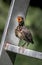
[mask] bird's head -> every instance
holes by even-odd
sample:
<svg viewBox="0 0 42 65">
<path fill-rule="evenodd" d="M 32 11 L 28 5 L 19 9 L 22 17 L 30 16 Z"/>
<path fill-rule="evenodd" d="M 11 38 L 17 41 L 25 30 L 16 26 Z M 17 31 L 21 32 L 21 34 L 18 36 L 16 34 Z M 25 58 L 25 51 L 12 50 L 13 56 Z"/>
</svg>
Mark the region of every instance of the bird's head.
<svg viewBox="0 0 42 65">
<path fill-rule="evenodd" d="M 19 16 L 17 18 L 17 22 L 20 23 L 23 21 L 23 17 Z"/>
<path fill-rule="evenodd" d="M 19 22 L 19 26 L 23 26 L 24 24 L 24 18 L 22 16 L 18 16 L 17 19 L 18 24 Z"/>
</svg>

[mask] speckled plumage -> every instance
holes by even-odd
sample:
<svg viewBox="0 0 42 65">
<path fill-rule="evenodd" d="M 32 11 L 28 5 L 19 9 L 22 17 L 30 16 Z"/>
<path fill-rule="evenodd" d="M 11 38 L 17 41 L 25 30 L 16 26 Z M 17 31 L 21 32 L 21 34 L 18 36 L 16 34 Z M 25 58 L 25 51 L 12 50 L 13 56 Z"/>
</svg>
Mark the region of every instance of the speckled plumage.
<svg viewBox="0 0 42 65">
<path fill-rule="evenodd" d="M 24 24 L 24 18 L 20 16 L 17 17 L 18 25 L 15 30 L 15 34 L 17 38 L 18 36 L 18 38 L 26 41 L 24 45 L 23 43 L 23 47 L 26 43 L 27 41 L 28 44 L 27 45 L 30 43 L 34 44 L 32 43 L 34 43 L 32 37 L 30 30 L 28 29 L 27 28 Z"/>
<path fill-rule="evenodd" d="M 17 26 L 17 28 L 15 30 L 15 35 L 19 38 L 24 40 L 28 43 L 32 43 L 33 45 L 33 41 L 31 33 L 25 26 Z"/>
</svg>

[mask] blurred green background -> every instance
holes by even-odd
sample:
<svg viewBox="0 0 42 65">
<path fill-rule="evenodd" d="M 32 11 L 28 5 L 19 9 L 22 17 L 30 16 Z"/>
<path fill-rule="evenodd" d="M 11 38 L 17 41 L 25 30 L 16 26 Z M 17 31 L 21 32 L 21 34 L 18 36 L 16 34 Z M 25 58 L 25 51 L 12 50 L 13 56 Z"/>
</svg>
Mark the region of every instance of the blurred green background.
<svg viewBox="0 0 42 65">
<path fill-rule="evenodd" d="M 35 50 L 40 51 L 42 52 L 42 9 L 41 9 L 37 7 L 32 7 L 30 6 L 28 11 L 27 14 L 25 22 L 25 24 L 27 27 L 28 28 L 31 30 L 33 36 L 34 44 L 32 45 L 31 43 L 27 48 Z M 0 40 L 1 42 L 1 38 L 4 28 L 7 18 L 10 4 L 10 0 L 0 0 Z M 42 60 L 37 59 L 29 57 L 28 57 L 21 55 L 17 54 L 16 58 L 15 63 L 14 65 L 42 65 Z M 20 43 L 19 45 L 21 45 Z M 14 59 L 14 58 L 13 57 L 13 59 Z"/>
<path fill-rule="evenodd" d="M 1 0 L 0 1 L 0 42 L 1 40 L 1 39 L 4 27 L 6 22 L 7 16 L 8 15 L 9 5 L 3 2 L 5 1 Z"/>
</svg>

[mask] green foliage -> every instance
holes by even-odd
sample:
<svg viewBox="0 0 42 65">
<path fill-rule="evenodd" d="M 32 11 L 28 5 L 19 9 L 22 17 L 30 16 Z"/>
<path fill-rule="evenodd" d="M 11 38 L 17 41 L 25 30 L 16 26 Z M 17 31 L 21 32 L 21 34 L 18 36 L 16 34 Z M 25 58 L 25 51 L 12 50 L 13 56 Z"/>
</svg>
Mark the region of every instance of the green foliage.
<svg viewBox="0 0 42 65">
<path fill-rule="evenodd" d="M 15 59 L 15 64 L 13 65 L 42 65 L 42 60 L 37 59 L 30 57 L 25 56 L 17 54 L 16 61 Z"/>
<path fill-rule="evenodd" d="M 11 1 L 12 0 L 3 0 L 3 2 L 9 5 L 10 5 Z"/>
<path fill-rule="evenodd" d="M 3 31 L 7 18 L 8 10 L 9 10 L 9 6 L 5 4 L 0 0 L 0 40 L 1 42 L 1 38 Z"/>
</svg>

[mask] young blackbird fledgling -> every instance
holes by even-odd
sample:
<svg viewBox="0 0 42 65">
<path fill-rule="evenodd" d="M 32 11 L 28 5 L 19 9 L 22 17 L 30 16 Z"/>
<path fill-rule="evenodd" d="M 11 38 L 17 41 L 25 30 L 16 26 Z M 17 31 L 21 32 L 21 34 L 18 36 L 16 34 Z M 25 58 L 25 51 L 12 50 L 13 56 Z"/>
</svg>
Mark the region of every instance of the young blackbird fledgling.
<svg viewBox="0 0 42 65">
<path fill-rule="evenodd" d="M 33 43 L 31 44 L 35 43 L 33 41 L 32 35 L 29 29 L 26 29 L 28 28 L 24 25 L 24 21 L 23 17 L 19 16 L 18 16 L 17 20 L 19 24 L 16 28 L 15 31 L 16 38 L 17 37 L 20 39 L 22 39 L 26 41 L 22 46 L 24 46 L 26 43 L 27 41 L 27 45 L 28 47 L 29 43 Z"/>
</svg>

